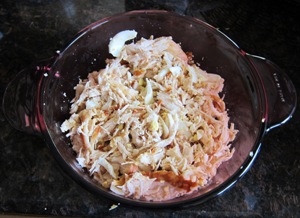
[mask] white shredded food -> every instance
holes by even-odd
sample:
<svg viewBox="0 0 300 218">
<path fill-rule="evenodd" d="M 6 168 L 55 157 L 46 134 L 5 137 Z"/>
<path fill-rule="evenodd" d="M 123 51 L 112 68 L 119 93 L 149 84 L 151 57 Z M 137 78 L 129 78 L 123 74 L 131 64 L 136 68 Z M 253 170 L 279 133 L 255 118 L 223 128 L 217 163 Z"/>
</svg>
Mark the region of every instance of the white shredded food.
<svg viewBox="0 0 300 218">
<path fill-rule="evenodd" d="M 117 34 L 122 41 L 117 42 L 116 38 L 111 39 L 116 48 L 108 48 L 112 51 L 119 50 L 113 54 L 115 58 L 106 60 L 106 68 L 90 73 L 87 79 L 81 80 L 75 88 L 76 94 L 71 103 L 70 118 L 64 121 L 60 128 L 71 140 L 79 164 L 84 168 L 104 187 L 120 195 L 135 199 L 158 201 L 168 200 L 191 193 L 204 186 L 216 175 L 217 169 L 223 162 L 229 160 L 235 152 L 230 143 L 235 139 L 237 131 L 229 120 L 224 101 L 219 95 L 223 88 L 224 81 L 219 75 L 208 73 L 200 69 L 192 60 L 192 55 L 183 51 L 180 45 L 174 42 L 171 37 L 164 37 L 144 39 L 128 44 L 124 43 L 137 35 L 133 32 L 124 31 Z"/>
</svg>

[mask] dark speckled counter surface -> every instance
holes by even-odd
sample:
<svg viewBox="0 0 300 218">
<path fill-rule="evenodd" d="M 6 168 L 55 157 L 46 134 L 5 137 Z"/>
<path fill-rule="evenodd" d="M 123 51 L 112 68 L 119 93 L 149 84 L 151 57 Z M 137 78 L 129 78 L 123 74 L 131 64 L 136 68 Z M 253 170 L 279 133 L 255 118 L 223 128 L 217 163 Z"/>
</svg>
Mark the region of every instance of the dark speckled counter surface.
<svg viewBox="0 0 300 218">
<path fill-rule="evenodd" d="M 14 214 L 40 216 L 62 216 L 129 217 L 284 217 L 300 217 L 300 150 L 299 129 L 300 113 L 297 109 L 292 119 L 284 125 L 269 132 L 264 139 L 262 148 L 254 164 L 247 174 L 231 188 L 221 195 L 203 204 L 179 210 L 171 209 L 150 209 L 130 207 L 122 204 L 110 212 L 109 207 L 117 202 L 95 196 L 84 189 L 63 172 L 42 139 L 19 132 L 11 127 L 0 111 L 0 215 L 9 215 Z M 89 24 L 107 16 L 134 9 L 163 9 L 199 18 L 218 28 L 230 37 L 244 50 L 250 53 L 268 58 L 280 66 L 293 81 L 298 94 L 300 94 L 300 26 L 297 21 L 300 17 L 300 2 L 295 0 L 277 1 L 254 0 L 250 1 L 240 0 L 228 1 L 206 0 L 202 1 L 192 0 L 177 1 L 173 0 L 153 1 L 138 0 L 130 1 L 119 0 L 115 1 L 105 0 L 99 1 L 73 0 L 24 0 L 20 1 L 0 0 L 0 97 L 8 81 L 22 69 L 39 60 L 50 57 L 72 39 L 77 32 Z"/>
</svg>

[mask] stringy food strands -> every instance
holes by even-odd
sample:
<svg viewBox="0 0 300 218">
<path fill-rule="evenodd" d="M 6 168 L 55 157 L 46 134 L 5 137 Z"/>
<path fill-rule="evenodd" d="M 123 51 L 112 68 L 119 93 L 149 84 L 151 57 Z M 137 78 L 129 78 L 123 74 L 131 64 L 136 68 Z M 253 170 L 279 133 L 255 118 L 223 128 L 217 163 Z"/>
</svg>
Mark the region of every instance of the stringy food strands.
<svg viewBox="0 0 300 218">
<path fill-rule="evenodd" d="M 126 40 L 133 39 L 136 35 L 135 31 L 128 30 L 119 33 L 111 41 L 108 48 L 115 58 L 106 60 L 106 68 L 90 73 L 87 79 L 81 80 L 75 88 L 76 94 L 70 109 L 71 117 L 61 125 L 62 131 L 67 133 L 77 154 L 77 161 L 104 187 L 120 195 L 136 199 L 162 201 L 191 193 L 204 186 L 216 175 L 217 169 L 223 162 L 229 160 L 232 156 L 235 150 L 230 148 L 237 132 L 233 123 L 229 124 L 229 119 L 223 99 L 218 96 L 223 88 L 223 79 L 218 75 L 205 72 L 193 63 L 191 54 L 187 54 L 169 37 L 141 39 L 135 43 L 125 44 Z"/>
</svg>

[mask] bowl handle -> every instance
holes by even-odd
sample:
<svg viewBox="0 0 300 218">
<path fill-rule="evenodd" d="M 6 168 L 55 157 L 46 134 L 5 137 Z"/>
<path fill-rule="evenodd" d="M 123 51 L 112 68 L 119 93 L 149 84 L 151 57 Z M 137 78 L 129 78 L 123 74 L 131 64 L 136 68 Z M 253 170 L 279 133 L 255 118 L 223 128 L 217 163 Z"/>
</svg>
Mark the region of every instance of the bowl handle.
<svg viewBox="0 0 300 218">
<path fill-rule="evenodd" d="M 258 73 L 264 85 L 264 90 L 266 94 L 267 104 L 267 132 L 273 128 L 281 125 L 288 121 L 292 116 L 295 110 L 297 101 L 297 96 L 295 88 L 290 78 L 275 64 L 269 60 L 258 56 L 247 54 L 247 55 Z"/>
<path fill-rule="evenodd" d="M 19 72 L 8 84 L 5 90 L 2 101 L 2 108 L 5 116 L 8 121 L 15 129 L 31 134 L 37 135 L 41 135 L 45 126 L 44 121 L 40 113 L 41 103 L 40 101 L 41 89 L 44 78 L 49 74 L 50 67 L 54 61 L 54 58 L 50 58 L 39 62 L 38 63 Z"/>
</svg>

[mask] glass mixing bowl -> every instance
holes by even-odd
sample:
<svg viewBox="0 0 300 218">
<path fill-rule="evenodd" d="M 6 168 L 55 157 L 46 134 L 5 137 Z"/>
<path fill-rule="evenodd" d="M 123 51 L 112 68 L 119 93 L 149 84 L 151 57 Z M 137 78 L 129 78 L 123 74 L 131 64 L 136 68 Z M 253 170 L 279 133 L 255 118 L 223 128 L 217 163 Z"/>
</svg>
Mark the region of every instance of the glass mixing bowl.
<svg viewBox="0 0 300 218">
<path fill-rule="evenodd" d="M 287 121 L 292 115 L 295 109 L 296 101 L 296 92 L 290 79 L 272 62 L 263 58 L 248 54 L 237 46 L 234 42 L 216 28 L 198 19 L 164 11 L 150 10 L 148 11 L 133 11 L 109 17 L 94 23 L 82 30 L 69 45 L 51 58 L 43 61 L 21 72 L 17 76 L 7 87 L 3 101 L 4 112 L 9 122 L 17 129 L 32 134 L 36 134 L 44 138 L 53 154 L 64 170 L 87 189 L 96 195 L 108 197 L 118 202 L 139 206 L 158 207 L 198 204 L 218 195 L 230 187 L 247 172 L 258 154 L 263 136 L 271 129 Z M 174 41 L 181 44 L 184 51 L 188 51 L 194 53 L 194 60 L 207 72 L 219 74 L 225 79 L 223 94 L 230 118 L 239 131 L 233 145 L 236 151 L 231 159 L 220 166 L 216 175 L 208 185 L 197 192 L 168 201 L 158 202 L 150 202 L 139 200 L 135 200 L 119 196 L 99 186 L 77 163 L 69 139 L 60 131 L 60 126 L 65 119 L 69 117 L 70 102 L 75 95 L 74 86 L 89 73 L 104 67 L 106 58 L 111 58 L 108 52 L 109 39 L 121 30 L 137 30 L 139 37 L 149 38 L 152 34 L 154 37 L 165 36 L 172 36 Z"/>
</svg>

